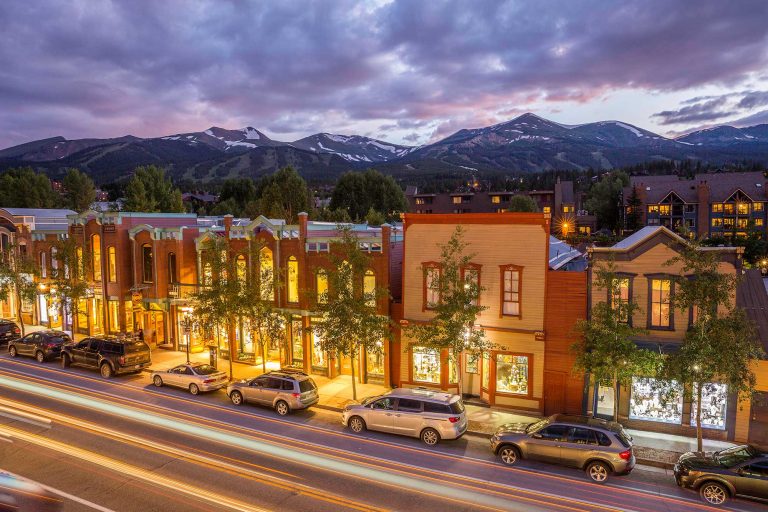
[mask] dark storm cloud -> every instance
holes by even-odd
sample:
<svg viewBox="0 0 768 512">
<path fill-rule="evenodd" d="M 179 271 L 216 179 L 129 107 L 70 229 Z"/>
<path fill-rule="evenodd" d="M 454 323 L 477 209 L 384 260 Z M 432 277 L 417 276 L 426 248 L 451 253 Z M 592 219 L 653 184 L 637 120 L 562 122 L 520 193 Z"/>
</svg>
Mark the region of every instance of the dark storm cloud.
<svg viewBox="0 0 768 512">
<path fill-rule="evenodd" d="M 745 91 L 717 95 L 699 96 L 679 102 L 682 107 L 677 110 L 669 110 L 656 113 L 651 116 L 659 119 L 661 125 L 699 123 L 719 120 L 738 114 L 742 115 L 747 111 L 763 106 L 768 105 L 768 91 L 754 91 L 749 90 Z M 726 123 L 735 126 L 747 126 L 744 120 L 752 117 L 748 116 Z M 695 129 L 701 129 L 712 126 L 710 123 Z M 689 132 L 694 130 L 688 129 L 684 132 Z"/>
<path fill-rule="evenodd" d="M 745 94 L 738 103 L 736 107 L 743 109 L 751 109 L 762 106 L 768 105 L 768 91 L 753 91 Z"/>
<path fill-rule="evenodd" d="M 768 3 L 761 0 L 680 2 L 657 0 L 624 3 L 591 1 L 509 2 L 478 0 L 355 2 L 350 0 L 261 2 L 152 0 L 111 1 L 10 0 L 0 3 L 0 147 L 57 134 L 69 137 L 134 135 L 153 136 L 206 128 L 211 125 L 268 127 L 279 133 L 319 130 L 341 131 L 365 120 L 393 126 L 392 130 L 431 129 L 436 133 L 494 118 L 494 112 L 522 109 L 533 101 L 586 102 L 619 87 L 668 92 L 706 84 L 734 85 L 768 65 Z"/>
<path fill-rule="evenodd" d="M 709 100 L 683 107 L 677 110 L 663 111 L 652 115 L 660 120 L 660 124 L 665 125 L 671 124 L 698 123 L 720 119 L 731 116 L 735 111 L 721 110 L 726 102 L 727 97 L 723 97 L 715 99 Z"/>
</svg>

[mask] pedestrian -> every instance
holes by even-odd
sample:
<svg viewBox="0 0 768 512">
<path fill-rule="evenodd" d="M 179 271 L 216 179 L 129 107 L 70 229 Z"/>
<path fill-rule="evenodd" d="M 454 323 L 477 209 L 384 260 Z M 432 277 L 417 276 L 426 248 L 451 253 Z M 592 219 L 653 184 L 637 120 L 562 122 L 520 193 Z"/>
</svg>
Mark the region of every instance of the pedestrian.
<svg viewBox="0 0 768 512">
<path fill-rule="evenodd" d="M 137 336 L 139 340 L 143 342 L 144 340 L 144 333 L 142 328 L 140 327 L 139 327 L 137 332 Z"/>
</svg>

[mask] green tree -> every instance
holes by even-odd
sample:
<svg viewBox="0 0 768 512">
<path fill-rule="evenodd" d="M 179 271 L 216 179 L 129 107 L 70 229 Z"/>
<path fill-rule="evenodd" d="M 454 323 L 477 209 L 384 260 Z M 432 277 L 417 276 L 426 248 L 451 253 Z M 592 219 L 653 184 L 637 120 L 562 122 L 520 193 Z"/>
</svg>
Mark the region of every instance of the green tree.
<svg viewBox="0 0 768 512">
<path fill-rule="evenodd" d="M 71 321 L 80 314 L 81 300 L 86 298 L 91 292 L 90 282 L 86 277 L 90 275 L 91 265 L 91 258 L 90 251 L 83 251 L 75 239 L 70 237 L 62 240 L 58 240 L 52 245 L 51 254 L 50 285 L 50 292 L 53 303 L 60 310 L 62 319 L 69 317 Z"/>
<path fill-rule="evenodd" d="M 252 208 L 254 203 L 257 203 L 259 198 L 254 180 L 250 178 L 232 178 L 224 181 L 221 187 L 218 204 L 213 209 L 211 213 L 217 215 L 232 214 L 239 217 L 248 216 L 247 208 Z M 253 218 L 258 216 L 259 212 L 254 212 Z"/>
<path fill-rule="evenodd" d="M 126 188 L 126 197 L 122 208 L 127 211 L 144 212 L 183 213 L 184 208 L 180 190 L 174 187 L 170 179 L 166 177 L 163 169 L 153 165 L 141 166 L 136 169 Z"/>
<path fill-rule="evenodd" d="M 223 325 L 228 333 L 232 332 L 236 324 L 237 318 L 242 311 L 242 304 L 241 283 L 238 277 L 236 261 L 230 251 L 229 241 L 220 237 L 204 240 L 201 255 L 201 281 L 196 291 L 192 294 L 191 301 L 194 318 L 206 337 L 211 337 L 218 334 Z M 228 346 L 230 375 L 232 379 L 233 363 L 238 357 L 238 348 L 232 339 L 228 338 Z"/>
<path fill-rule="evenodd" d="M 589 191 L 585 205 L 586 209 L 596 216 L 600 227 L 607 228 L 614 231 L 620 228 L 621 215 L 620 214 L 622 189 L 629 184 L 629 177 L 625 172 L 619 171 L 614 171 L 604 175 L 601 180 L 594 184 Z"/>
<path fill-rule="evenodd" d="M 34 258 L 21 251 L 19 246 L 11 244 L 5 253 L 0 254 L 0 300 L 4 301 L 13 295 L 17 308 L 17 316 L 21 329 L 22 336 L 26 333 L 22 316 L 22 308 L 24 303 L 33 303 L 37 294 L 37 286 L 35 279 L 37 272 L 37 267 Z"/>
<path fill-rule="evenodd" d="M 356 236 L 346 227 L 342 227 L 340 239 L 332 243 L 332 251 L 329 257 L 333 270 L 327 273 L 328 289 L 316 297 L 316 309 L 322 320 L 313 326 L 320 340 L 320 346 L 323 351 L 351 359 L 353 399 L 357 400 L 355 374 L 354 369 L 361 353 L 380 353 L 382 349 L 382 341 L 390 337 L 389 320 L 388 316 L 379 313 L 376 306 L 379 299 L 387 293 L 386 289 L 377 286 L 366 291 L 364 283 L 365 271 L 370 268 L 370 257 L 361 251 Z"/>
<path fill-rule="evenodd" d="M 386 222 L 386 217 L 382 213 L 375 210 L 371 207 L 365 217 L 365 221 L 372 226 L 380 226 Z"/>
<path fill-rule="evenodd" d="M 349 223 L 353 221 L 349 214 L 347 210 L 343 209 L 330 210 L 329 208 L 324 208 L 317 211 L 315 215 L 316 220 L 326 222 L 345 223 Z"/>
<path fill-rule="evenodd" d="M 265 177 L 260 180 L 257 186 L 258 203 L 261 214 L 271 218 L 284 218 L 288 224 L 296 224 L 300 212 L 310 212 L 312 208 L 312 194 L 305 181 L 292 167 L 285 167 L 273 174 Z"/>
<path fill-rule="evenodd" d="M 67 173 L 63 181 L 64 199 L 66 207 L 80 213 L 88 210 L 96 199 L 96 192 L 94 183 L 89 176 L 75 168 L 70 168 Z"/>
<path fill-rule="evenodd" d="M 383 214 L 387 220 L 394 220 L 399 218 L 400 213 L 407 211 L 408 203 L 402 190 L 391 176 L 385 176 L 372 168 L 362 173 L 358 172 L 349 172 L 342 175 L 334 188 L 329 206 L 331 210 L 346 210 L 352 219 L 358 221 L 364 219 L 371 208 Z"/>
<path fill-rule="evenodd" d="M 507 211 L 512 212 L 537 212 L 538 208 L 536 203 L 530 196 L 521 194 L 517 194 L 512 197 L 508 206 Z"/>
<path fill-rule="evenodd" d="M 37 173 L 30 167 L 10 169 L 0 175 L 0 205 L 5 207 L 28 208 L 57 208 L 60 204 L 61 198 L 53 189 L 49 178 L 41 173 Z"/>
<path fill-rule="evenodd" d="M 477 280 L 471 278 L 471 274 L 462 272 L 472 261 L 474 255 L 465 253 L 468 245 L 463 239 L 464 231 L 461 226 L 457 226 L 450 239 L 444 244 L 439 245 L 441 253 L 438 272 L 425 276 L 429 287 L 439 298 L 439 302 L 429 305 L 433 315 L 429 322 L 409 324 L 405 330 L 408 336 L 419 345 L 437 350 L 450 349 L 450 364 L 455 364 L 459 395 L 463 392 L 461 372 L 461 355 L 465 352 L 479 355 L 494 347 L 488 340 L 482 327 L 475 325 L 478 315 L 488 307 L 479 305 L 477 300 L 482 290 Z M 425 273 L 430 270 L 425 268 Z"/>
<path fill-rule="evenodd" d="M 582 320 L 577 323 L 576 330 L 581 336 L 571 349 L 575 356 L 574 369 L 589 375 L 591 385 L 596 391 L 600 385 L 610 384 L 616 396 L 620 387 L 629 385 L 633 376 L 640 375 L 653 375 L 657 372 L 660 362 L 659 356 L 654 352 L 639 348 L 634 340 L 646 332 L 642 329 L 633 327 L 630 321 L 639 308 L 631 299 L 622 299 L 621 289 L 630 287 L 627 279 L 617 276 L 614 263 L 610 260 L 607 264 L 597 266 L 594 273 L 593 294 L 604 293 L 608 300 L 599 302 L 593 306 L 588 320 Z M 618 420 L 618 401 L 614 399 L 613 419 Z"/>
<path fill-rule="evenodd" d="M 721 272 L 718 251 L 703 250 L 698 240 L 692 240 L 682 245 L 678 255 L 666 262 L 668 266 L 680 265 L 680 275 L 674 277 L 675 292 L 672 298 L 674 308 L 693 315 L 693 325 L 687 330 L 679 351 L 667 357 L 663 370 L 666 378 L 676 380 L 684 386 L 684 393 L 688 396 L 695 396 L 695 412 L 697 432 L 697 449 L 702 452 L 702 430 L 701 419 L 702 395 L 704 388 L 718 381 L 725 382 L 729 387 L 729 391 L 744 399 L 751 398 L 755 390 L 756 377 L 752 369 L 753 362 L 765 355 L 757 342 L 756 330 L 743 311 L 733 304 L 739 278 L 734 274 Z"/>
<path fill-rule="evenodd" d="M 636 188 L 632 187 L 632 190 L 627 200 L 626 208 L 627 208 L 625 220 L 625 229 L 633 232 L 642 228 L 642 211 L 643 205 L 637 192 Z"/>
</svg>

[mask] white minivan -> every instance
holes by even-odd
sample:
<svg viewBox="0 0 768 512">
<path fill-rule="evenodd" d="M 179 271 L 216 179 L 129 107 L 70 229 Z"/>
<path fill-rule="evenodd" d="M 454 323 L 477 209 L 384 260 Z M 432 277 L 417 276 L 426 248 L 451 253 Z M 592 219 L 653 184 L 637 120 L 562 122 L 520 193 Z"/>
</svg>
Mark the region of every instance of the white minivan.
<svg viewBox="0 0 768 512">
<path fill-rule="evenodd" d="M 354 432 L 358 433 L 368 429 L 420 438 L 427 445 L 434 446 L 442 439 L 457 439 L 467 431 L 467 419 L 464 405 L 459 395 L 419 388 L 398 388 L 381 395 L 366 398 L 360 403 L 347 405 L 343 410 L 342 423 Z"/>
</svg>

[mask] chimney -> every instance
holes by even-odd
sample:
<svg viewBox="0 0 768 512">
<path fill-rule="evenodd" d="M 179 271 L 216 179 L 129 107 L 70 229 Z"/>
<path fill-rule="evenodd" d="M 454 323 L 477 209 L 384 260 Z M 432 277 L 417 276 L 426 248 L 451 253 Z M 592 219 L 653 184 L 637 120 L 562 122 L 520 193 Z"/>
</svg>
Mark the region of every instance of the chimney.
<svg viewBox="0 0 768 512">
<path fill-rule="evenodd" d="M 391 235 L 391 231 L 392 227 L 390 224 L 386 223 L 381 225 L 382 241 L 382 250 L 385 254 L 388 253 Z"/>
<path fill-rule="evenodd" d="M 299 232 L 300 240 L 304 241 L 307 237 L 308 213 L 303 212 L 298 213 L 299 228 Z"/>
<path fill-rule="evenodd" d="M 229 240 L 232 223 L 234 216 L 231 214 L 226 214 L 223 218 L 224 225 L 225 231 L 225 236 L 227 240 L 228 238 Z"/>
<path fill-rule="evenodd" d="M 711 209 L 710 198 L 710 188 L 706 180 L 703 180 L 697 186 L 697 198 L 698 202 L 697 213 L 697 227 L 696 232 L 697 236 L 705 236 L 709 234 L 710 225 L 709 214 Z"/>
</svg>

